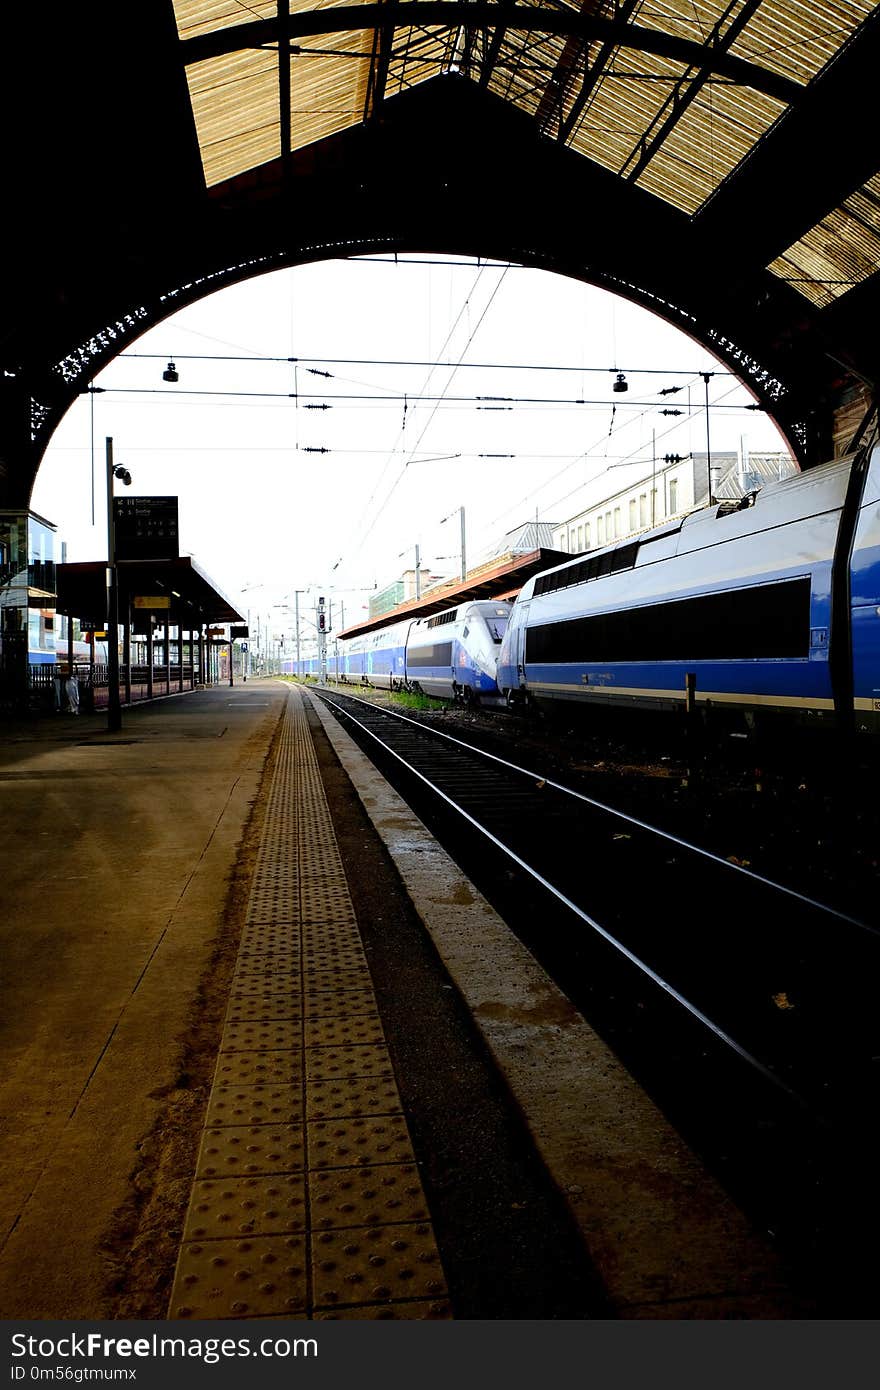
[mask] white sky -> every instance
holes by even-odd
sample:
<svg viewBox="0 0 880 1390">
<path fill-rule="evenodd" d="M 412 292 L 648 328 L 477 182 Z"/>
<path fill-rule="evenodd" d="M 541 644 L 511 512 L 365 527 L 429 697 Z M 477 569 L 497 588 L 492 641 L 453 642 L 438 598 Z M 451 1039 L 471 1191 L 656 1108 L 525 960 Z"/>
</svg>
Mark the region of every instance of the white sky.
<svg viewBox="0 0 880 1390">
<path fill-rule="evenodd" d="M 95 379 L 106 393 L 78 399 L 56 433 L 37 478 L 31 506 L 56 524 L 71 561 L 105 555 L 104 440 L 113 437 L 115 457 L 133 473 L 132 494 L 178 494 L 181 546 L 243 610 L 265 614 L 276 631 L 291 630 L 293 616 L 278 607 L 298 587 L 344 602 L 347 624 L 362 616 L 372 586 L 382 587 L 413 565 L 418 542 L 423 567 L 454 576 L 459 568 L 459 506 L 466 508 L 468 565 L 472 565 L 511 528 L 531 518 L 560 523 L 580 509 L 583 484 L 625 459 L 650 460 L 655 430 L 657 455 L 706 451 L 703 370 L 724 370 L 705 350 L 655 316 L 608 293 L 546 272 L 465 261 L 427 264 L 411 260 L 336 260 L 269 274 L 213 295 L 167 319 L 126 351 L 160 354 L 154 361 L 123 354 Z M 711 450 L 776 450 L 786 445 L 761 412 L 716 408 L 710 412 Z M 731 376 L 717 375 L 710 383 L 710 402 L 745 407 L 752 398 Z M 187 360 L 188 353 L 319 359 L 311 363 Z M 330 363 L 331 358 L 461 363 L 452 368 Z M 477 369 L 475 363 L 568 367 L 577 371 Z M 480 409 L 476 396 L 516 397 L 510 409 Z M 91 406 L 93 402 L 97 526 L 92 526 Z M 622 466 L 609 474 L 609 493 L 640 476 Z M 318 406 L 338 393 L 370 397 L 307 410 L 306 392 Z M 181 378 L 176 386 L 161 381 L 166 359 L 174 359 Z M 581 399 L 598 404 L 539 404 L 523 398 Z M 681 419 L 659 415 L 660 408 L 686 408 L 689 396 L 693 410 Z M 626 371 L 629 392 L 612 393 L 615 370 Z M 687 389 L 662 398 L 660 388 L 684 384 Z M 315 597 L 301 597 L 305 615 Z"/>
</svg>

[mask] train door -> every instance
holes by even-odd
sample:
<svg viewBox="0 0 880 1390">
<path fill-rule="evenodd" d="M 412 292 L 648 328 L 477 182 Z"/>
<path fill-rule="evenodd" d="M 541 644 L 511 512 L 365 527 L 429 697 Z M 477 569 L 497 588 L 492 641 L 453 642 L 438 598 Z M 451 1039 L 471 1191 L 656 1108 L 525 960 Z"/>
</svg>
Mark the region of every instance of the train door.
<svg viewBox="0 0 880 1390">
<path fill-rule="evenodd" d="M 517 679 L 516 683 L 519 688 L 524 688 L 526 684 L 525 655 L 525 645 L 530 605 L 527 600 L 523 605 L 516 604 L 517 619 L 516 623 L 511 625 L 514 629 L 511 654 L 511 664 L 515 669 Z"/>
</svg>

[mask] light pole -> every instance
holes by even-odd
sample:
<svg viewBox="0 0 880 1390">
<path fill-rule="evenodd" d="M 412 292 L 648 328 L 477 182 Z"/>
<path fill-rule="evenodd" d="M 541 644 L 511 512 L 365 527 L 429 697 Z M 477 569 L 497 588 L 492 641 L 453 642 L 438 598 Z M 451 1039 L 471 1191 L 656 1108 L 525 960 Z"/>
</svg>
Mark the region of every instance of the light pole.
<svg viewBox="0 0 880 1390">
<path fill-rule="evenodd" d="M 415 544 L 414 550 L 415 552 L 415 571 L 416 599 L 420 598 L 421 591 L 420 584 L 420 549 L 419 544 Z M 409 553 L 407 549 L 399 554 L 398 558 L 402 558 Z"/>
<path fill-rule="evenodd" d="M 294 590 L 295 604 L 295 635 L 296 657 L 296 664 L 297 674 L 301 676 L 300 663 L 300 627 L 299 604 L 299 595 L 307 593 L 308 589 L 303 588 Z"/>
<path fill-rule="evenodd" d="M 708 503 L 711 507 L 714 503 L 712 480 L 712 470 L 710 436 L 709 384 L 710 379 L 715 374 L 709 371 L 700 373 L 704 382 L 705 388 L 706 429 L 707 451 Z"/>
<path fill-rule="evenodd" d="M 465 508 L 462 506 L 457 509 L 460 517 L 460 579 L 465 582 L 467 576 L 466 559 L 465 516 Z M 452 518 L 456 513 L 455 511 L 442 519 L 441 525 Z"/>
<path fill-rule="evenodd" d="M 108 558 L 108 732 L 118 732 L 122 726 L 119 681 L 120 675 L 118 641 L 118 589 L 115 546 L 114 503 L 113 479 L 118 477 L 128 487 L 131 483 L 131 474 L 121 465 L 114 465 L 112 437 L 105 439 L 106 460 L 107 540 Z"/>
</svg>

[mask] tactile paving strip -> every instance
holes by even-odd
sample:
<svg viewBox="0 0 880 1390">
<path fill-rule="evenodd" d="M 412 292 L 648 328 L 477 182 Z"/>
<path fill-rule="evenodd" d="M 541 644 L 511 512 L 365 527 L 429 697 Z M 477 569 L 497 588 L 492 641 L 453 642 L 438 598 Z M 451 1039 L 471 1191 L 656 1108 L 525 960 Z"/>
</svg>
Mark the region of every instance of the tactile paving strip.
<svg viewBox="0 0 880 1390">
<path fill-rule="evenodd" d="M 300 694 L 290 691 L 224 1029 L 168 1315 L 172 1318 L 448 1319 L 453 1316 L 429 1216 Z"/>
<path fill-rule="evenodd" d="M 316 1307 L 389 1301 L 404 1289 L 415 1298 L 431 1298 L 445 1295 L 447 1291 L 437 1250 L 429 1223 L 416 1223 L 389 1226 L 321 1231 L 312 1245 L 313 1296 Z"/>
<path fill-rule="evenodd" d="M 197 1166 L 197 1177 L 208 1178 L 275 1173 L 287 1173 L 304 1167 L 305 1161 L 302 1127 L 301 1123 L 282 1126 L 263 1124 L 244 1126 L 229 1125 L 203 1130 L 202 1146 Z"/>
</svg>

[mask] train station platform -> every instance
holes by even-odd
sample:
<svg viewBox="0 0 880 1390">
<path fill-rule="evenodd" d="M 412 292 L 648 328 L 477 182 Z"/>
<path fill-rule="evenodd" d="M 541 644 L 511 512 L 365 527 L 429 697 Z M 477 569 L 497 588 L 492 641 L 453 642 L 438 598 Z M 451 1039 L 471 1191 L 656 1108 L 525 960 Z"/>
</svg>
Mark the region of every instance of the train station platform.
<svg viewBox="0 0 880 1390">
<path fill-rule="evenodd" d="M 0 1172 L 0 1317 L 11 1318 L 147 1317 L 177 1319 L 726 1318 L 791 1316 L 793 1305 L 776 1259 L 574 1010 L 315 698 L 280 682 L 259 681 L 128 711 L 120 735 L 107 735 L 98 716 L 0 732 L 0 819 L 7 870 L 2 933 L 0 1121 L 7 1160 Z"/>
</svg>

